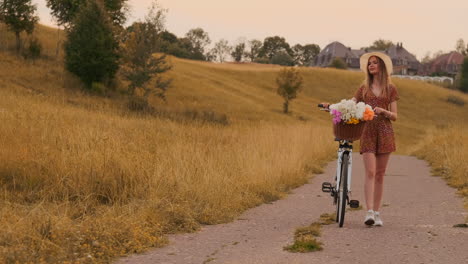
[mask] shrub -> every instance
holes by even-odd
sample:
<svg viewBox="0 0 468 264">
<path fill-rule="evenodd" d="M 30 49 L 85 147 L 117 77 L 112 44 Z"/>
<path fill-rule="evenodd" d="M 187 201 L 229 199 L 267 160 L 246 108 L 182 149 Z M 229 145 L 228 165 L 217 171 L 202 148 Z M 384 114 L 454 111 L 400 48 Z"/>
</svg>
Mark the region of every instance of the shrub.
<svg viewBox="0 0 468 264">
<path fill-rule="evenodd" d="M 339 69 L 347 69 L 347 64 L 340 58 L 334 58 L 332 62 L 330 63 L 329 67 L 331 67 Z"/>
<path fill-rule="evenodd" d="M 38 39 L 36 38 L 31 38 L 28 43 L 28 47 L 23 52 L 23 57 L 26 59 L 30 59 L 34 61 L 40 57 L 42 52 L 42 46 Z"/>
<path fill-rule="evenodd" d="M 464 106 L 465 102 L 462 98 L 452 95 L 450 95 L 449 97 L 448 95 L 447 101 L 450 103 L 460 106 Z"/>
<path fill-rule="evenodd" d="M 293 66 L 294 64 L 294 59 L 287 53 L 283 51 L 284 52 L 279 52 L 272 57 L 271 62 L 273 64 L 275 64 L 285 66 Z"/>
</svg>

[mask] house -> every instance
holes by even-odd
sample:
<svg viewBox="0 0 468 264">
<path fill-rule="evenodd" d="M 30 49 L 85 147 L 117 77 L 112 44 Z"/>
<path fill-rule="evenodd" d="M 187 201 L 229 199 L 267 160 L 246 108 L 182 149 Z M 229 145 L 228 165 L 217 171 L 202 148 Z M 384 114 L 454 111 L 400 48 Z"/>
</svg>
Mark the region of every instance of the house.
<svg viewBox="0 0 468 264">
<path fill-rule="evenodd" d="M 464 57 L 461 53 L 454 51 L 446 54 L 442 54 L 430 62 L 423 65 L 419 74 L 422 75 L 432 75 L 436 74 L 441 75 L 445 75 L 453 77 L 460 71 L 462 63 L 463 63 Z"/>
<path fill-rule="evenodd" d="M 347 65 L 349 69 L 359 69 L 360 67 L 359 59 L 362 54 L 373 51 L 375 50 L 363 49 L 358 50 L 347 47 L 341 43 L 336 41 L 327 45 L 316 57 L 311 65 L 311 66 L 324 67 L 328 67 L 334 58 L 341 58 Z M 394 74 L 403 75 L 416 75 L 420 69 L 421 65 L 414 55 L 413 55 L 404 48 L 402 43 L 398 43 L 395 45 L 391 45 L 386 51 L 380 51 L 387 54 L 392 60 L 394 68 Z"/>
<path fill-rule="evenodd" d="M 421 67 L 421 64 L 414 55 L 409 52 L 403 47 L 403 43 L 398 43 L 395 45 L 391 45 L 388 49 L 384 51 L 392 60 L 393 66 L 393 74 L 398 75 L 417 75 Z"/>
<path fill-rule="evenodd" d="M 311 65 L 311 66 L 324 67 L 328 67 L 335 58 L 340 58 L 351 68 L 359 68 L 359 57 L 366 52 L 362 50 L 354 50 L 346 46 L 339 42 L 335 41 L 327 45 L 315 58 Z"/>
</svg>

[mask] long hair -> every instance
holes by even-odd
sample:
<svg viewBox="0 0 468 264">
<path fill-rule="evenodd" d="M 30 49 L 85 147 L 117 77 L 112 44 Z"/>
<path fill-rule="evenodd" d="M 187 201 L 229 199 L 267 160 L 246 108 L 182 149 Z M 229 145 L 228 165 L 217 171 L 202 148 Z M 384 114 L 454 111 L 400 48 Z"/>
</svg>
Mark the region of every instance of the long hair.
<svg viewBox="0 0 468 264">
<path fill-rule="evenodd" d="M 377 56 L 371 56 L 369 59 L 373 57 L 377 58 L 379 62 L 379 68 L 380 86 L 384 88 L 383 89 L 381 96 L 385 97 L 386 99 L 389 95 L 389 85 L 393 83 L 391 83 L 391 79 L 389 75 L 385 64 L 381 58 Z M 374 81 L 374 77 L 369 71 L 367 67 L 366 72 L 366 77 L 363 83 L 364 87 L 363 94 L 363 98 L 367 98 L 369 94 L 370 92 L 371 94 L 371 88 Z"/>
</svg>

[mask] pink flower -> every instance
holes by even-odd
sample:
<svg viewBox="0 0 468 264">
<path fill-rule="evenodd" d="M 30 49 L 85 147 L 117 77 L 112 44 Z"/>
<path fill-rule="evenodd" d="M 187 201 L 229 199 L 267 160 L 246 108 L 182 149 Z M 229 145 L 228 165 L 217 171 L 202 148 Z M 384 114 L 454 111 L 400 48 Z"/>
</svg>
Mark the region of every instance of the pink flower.
<svg viewBox="0 0 468 264">
<path fill-rule="evenodd" d="M 339 110 L 333 109 L 332 108 L 331 112 L 333 116 L 333 123 L 336 124 L 340 123 L 341 121 L 341 112 L 337 111 Z"/>
</svg>

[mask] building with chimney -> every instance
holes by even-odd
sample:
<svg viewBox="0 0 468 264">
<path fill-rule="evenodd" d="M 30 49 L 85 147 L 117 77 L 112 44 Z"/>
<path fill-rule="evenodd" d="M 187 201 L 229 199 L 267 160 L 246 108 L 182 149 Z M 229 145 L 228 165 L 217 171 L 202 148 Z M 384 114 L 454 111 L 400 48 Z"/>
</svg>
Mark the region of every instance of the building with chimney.
<svg viewBox="0 0 468 264">
<path fill-rule="evenodd" d="M 359 60 L 360 56 L 367 52 L 378 51 L 385 53 L 391 57 L 394 68 L 394 74 L 401 75 L 416 75 L 419 71 L 421 67 L 421 64 L 414 55 L 409 52 L 404 48 L 402 43 L 397 43 L 396 45 L 392 45 L 387 49 L 383 51 L 366 49 L 352 49 L 336 41 L 327 45 L 316 57 L 310 66 L 323 67 L 328 67 L 335 58 L 339 58 L 345 62 L 349 69 L 359 69 L 360 65 Z"/>
<path fill-rule="evenodd" d="M 462 54 L 456 51 L 452 51 L 452 52 L 440 55 L 428 63 L 423 64 L 419 73 L 421 75 L 431 75 L 448 76 L 453 77 L 460 71 L 464 58 Z"/>
</svg>

